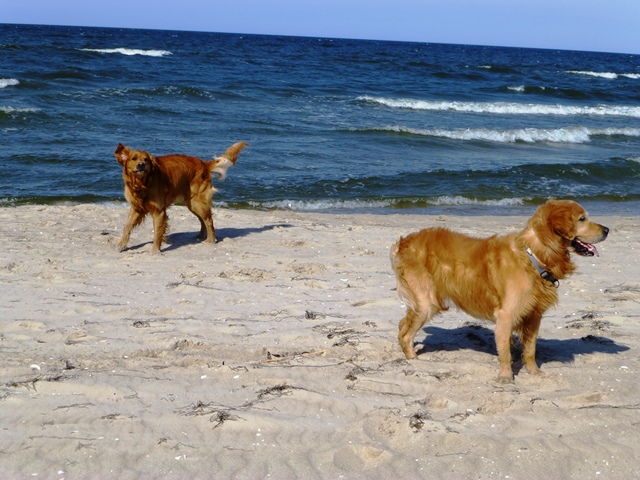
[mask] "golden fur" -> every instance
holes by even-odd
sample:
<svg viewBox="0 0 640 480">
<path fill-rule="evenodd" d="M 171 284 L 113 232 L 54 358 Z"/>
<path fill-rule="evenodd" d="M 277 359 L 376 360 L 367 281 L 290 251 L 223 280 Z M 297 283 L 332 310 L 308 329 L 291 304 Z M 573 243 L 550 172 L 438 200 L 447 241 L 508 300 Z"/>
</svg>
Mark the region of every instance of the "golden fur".
<svg viewBox="0 0 640 480">
<path fill-rule="evenodd" d="M 531 374 L 540 374 L 535 358 L 536 341 L 542 314 L 559 300 L 553 280 L 543 279 L 526 250 L 530 249 L 540 266 L 559 281 L 574 271 L 575 267 L 570 258 L 570 251 L 583 255 L 593 256 L 597 251 L 592 244 L 604 240 L 609 232 L 608 228 L 590 221 L 584 209 L 577 202 L 552 200 L 539 207 L 521 232 L 502 236 L 495 235 L 485 239 L 472 238 L 443 228 L 429 228 L 402 238 L 391 247 L 390 254 L 392 266 L 396 274 L 398 294 L 407 306 L 406 316 L 400 321 L 398 340 L 407 359 L 415 359 L 414 342 L 416 333 L 435 315 L 453 305 L 474 317 L 496 322 L 495 337 L 500 366 L 498 381 L 505 383 L 513 381 L 512 363 L 510 347 L 513 333 L 519 337 L 522 347 L 523 364 Z"/>
<path fill-rule="evenodd" d="M 166 211 L 175 201 L 182 199 L 190 211 L 199 218 L 201 226 L 199 237 L 209 243 L 215 243 L 215 234 L 211 211 L 212 198 L 215 191 L 211 183 L 213 174 L 217 173 L 223 180 L 229 167 L 234 165 L 241 150 L 249 144 L 245 142 L 238 142 L 231 146 L 222 156 L 206 161 L 188 155 L 174 154 L 155 157 L 149 153 L 141 150 L 133 150 L 119 143 L 114 156 L 121 165 L 125 189 L 125 196 L 131 207 L 121 240 L 118 246 L 120 252 L 125 249 L 133 229 L 143 221 L 148 213 L 153 216 L 154 230 L 153 253 L 158 252 L 164 239 L 168 224 L 168 217 Z"/>
</svg>

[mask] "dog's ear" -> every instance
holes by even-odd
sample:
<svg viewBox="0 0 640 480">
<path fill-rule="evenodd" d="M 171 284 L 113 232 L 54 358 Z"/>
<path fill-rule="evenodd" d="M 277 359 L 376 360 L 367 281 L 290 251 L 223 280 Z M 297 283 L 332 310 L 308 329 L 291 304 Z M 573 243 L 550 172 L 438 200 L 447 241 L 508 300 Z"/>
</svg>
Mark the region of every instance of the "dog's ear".
<svg viewBox="0 0 640 480">
<path fill-rule="evenodd" d="M 125 164 L 129 158 L 130 149 L 120 143 L 119 143 L 114 153 L 117 160 L 121 165 Z"/>
<path fill-rule="evenodd" d="M 535 231 L 537 236 L 544 244 L 551 245 L 556 243 L 560 238 L 564 239 L 571 240 L 575 237 L 575 223 L 572 218 L 571 209 L 562 201 L 549 200 L 543 205 L 539 207 L 530 219 L 528 223 L 531 228 Z"/>
<path fill-rule="evenodd" d="M 568 202 L 553 201 L 548 202 L 549 207 L 548 216 L 548 222 L 554 232 L 561 237 L 568 240 L 573 240 L 576 236 L 577 233 L 573 210 Z"/>
<path fill-rule="evenodd" d="M 154 171 L 158 169 L 159 167 L 159 163 L 155 156 L 150 153 L 146 152 L 145 153 L 150 163 L 150 171 Z"/>
</svg>

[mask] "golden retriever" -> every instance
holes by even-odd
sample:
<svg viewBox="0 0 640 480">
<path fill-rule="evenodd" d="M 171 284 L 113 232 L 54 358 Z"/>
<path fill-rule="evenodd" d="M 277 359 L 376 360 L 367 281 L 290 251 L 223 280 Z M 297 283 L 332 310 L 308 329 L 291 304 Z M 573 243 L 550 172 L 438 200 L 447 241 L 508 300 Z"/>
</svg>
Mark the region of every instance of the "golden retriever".
<svg viewBox="0 0 640 480">
<path fill-rule="evenodd" d="M 484 239 L 474 238 L 442 228 L 429 228 L 399 239 L 390 249 L 391 264 L 397 278 L 397 292 L 407 307 L 406 315 L 399 323 L 399 342 L 407 359 L 415 359 L 414 342 L 416 333 L 434 316 L 452 305 L 474 317 L 496 322 L 495 337 L 500 367 L 498 381 L 504 383 L 513 383 L 512 359 L 510 349 L 513 333 L 520 337 L 523 364 L 531 374 L 541 374 L 535 359 L 536 341 L 542 316 L 547 309 L 558 302 L 557 282 L 573 272 L 575 267 L 570 258 L 571 251 L 584 256 L 591 256 L 599 254 L 593 244 L 604 240 L 610 232 L 608 228 L 590 221 L 584 208 L 574 201 L 551 200 L 538 208 L 521 232 L 502 236 L 495 235 Z"/>
<path fill-rule="evenodd" d="M 168 224 L 167 210 L 175 201 L 182 199 L 188 208 L 200 221 L 201 227 L 198 237 L 209 243 L 216 242 L 211 210 L 212 197 L 216 190 L 211 183 L 213 174 L 217 173 L 220 179 L 224 179 L 228 168 L 234 165 L 240 152 L 248 143 L 239 141 L 233 145 L 221 156 L 208 161 L 204 161 L 196 157 L 179 154 L 173 154 L 156 157 L 145 151 L 131 149 L 121 144 L 115 149 L 115 157 L 122 166 L 125 196 L 131 207 L 121 240 L 118 246 L 119 251 L 123 251 L 128 243 L 132 230 L 142 222 L 148 213 L 152 215 L 154 227 L 153 253 L 158 252 L 164 239 Z"/>
</svg>

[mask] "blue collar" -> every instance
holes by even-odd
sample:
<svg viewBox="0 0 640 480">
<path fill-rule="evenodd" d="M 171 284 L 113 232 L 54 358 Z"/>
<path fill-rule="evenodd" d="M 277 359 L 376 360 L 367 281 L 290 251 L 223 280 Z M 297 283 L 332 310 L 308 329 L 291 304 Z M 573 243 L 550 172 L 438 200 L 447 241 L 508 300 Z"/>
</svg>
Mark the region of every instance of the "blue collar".
<svg viewBox="0 0 640 480">
<path fill-rule="evenodd" d="M 526 253 L 528 254 L 533 264 L 540 274 L 543 279 L 551 282 L 557 289 L 559 286 L 559 281 L 551 275 L 551 273 L 546 270 L 541 268 L 533 252 L 529 248 L 525 248 Z"/>
</svg>

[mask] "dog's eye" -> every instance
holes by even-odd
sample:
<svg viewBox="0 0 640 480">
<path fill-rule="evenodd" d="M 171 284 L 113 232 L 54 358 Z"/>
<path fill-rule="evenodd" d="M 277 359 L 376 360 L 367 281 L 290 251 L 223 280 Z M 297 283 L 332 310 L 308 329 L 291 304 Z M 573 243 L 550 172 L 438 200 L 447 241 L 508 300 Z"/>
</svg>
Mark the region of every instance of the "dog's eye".
<svg viewBox="0 0 640 480">
<path fill-rule="evenodd" d="M 583 222 L 586 221 L 586 217 L 585 216 L 581 216 L 579 219 L 579 221 Z"/>
</svg>

